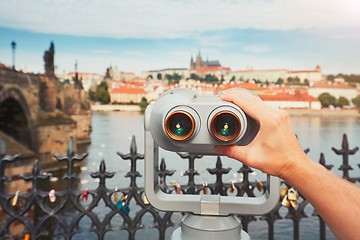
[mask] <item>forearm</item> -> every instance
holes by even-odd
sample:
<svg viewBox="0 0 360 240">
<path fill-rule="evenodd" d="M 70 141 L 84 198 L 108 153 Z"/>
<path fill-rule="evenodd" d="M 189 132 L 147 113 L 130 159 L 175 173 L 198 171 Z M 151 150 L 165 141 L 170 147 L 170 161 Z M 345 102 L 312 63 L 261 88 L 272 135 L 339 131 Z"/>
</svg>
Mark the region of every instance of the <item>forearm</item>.
<svg viewBox="0 0 360 240">
<path fill-rule="evenodd" d="M 281 177 L 300 192 L 312 205 L 332 230 L 338 239 L 354 239 L 360 236 L 359 220 L 358 219 L 360 215 L 360 189 L 353 184 L 348 182 L 329 171 L 319 164 L 314 162 L 305 155 L 301 159 L 297 159 L 296 165 Z"/>
</svg>

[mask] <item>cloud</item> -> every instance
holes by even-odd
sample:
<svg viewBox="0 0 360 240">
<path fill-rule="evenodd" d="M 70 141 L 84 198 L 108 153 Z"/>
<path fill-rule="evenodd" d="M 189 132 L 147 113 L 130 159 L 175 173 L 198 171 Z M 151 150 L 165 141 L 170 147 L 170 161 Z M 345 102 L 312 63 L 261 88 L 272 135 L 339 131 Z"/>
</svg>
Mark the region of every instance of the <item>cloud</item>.
<svg viewBox="0 0 360 240">
<path fill-rule="evenodd" d="M 204 32 L 231 29 L 241 29 L 252 28 L 266 30 L 286 30 L 315 28 L 316 29 L 339 29 L 343 27 L 360 27 L 360 8 L 357 0 L 344 1 L 340 0 L 319 0 L 315 1 L 307 0 L 290 1 L 286 0 L 260 0 L 256 1 L 242 0 L 152 0 L 135 0 L 131 1 L 119 0 L 100 1 L 92 0 L 59 0 L 55 1 L 47 0 L 2 0 L 0 12 L 0 26 L 13 28 L 24 29 L 37 32 L 86 36 L 97 36 L 119 38 L 149 38 L 153 39 L 170 38 L 192 38 Z"/>
<path fill-rule="evenodd" d="M 123 54 L 134 57 L 144 57 L 144 53 L 143 52 L 135 51 L 128 51 Z"/>
<path fill-rule="evenodd" d="M 270 48 L 268 46 L 264 45 L 248 45 L 243 48 L 244 51 L 254 53 L 259 53 L 266 52 L 270 51 Z"/>
<path fill-rule="evenodd" d="M 107 54 L 112 52 L 110 50 L 100 49 L 94 49 L 90 51 L 92 52 L 90 53 L 101 54 Z"/>
<path fill-rule="evenodd" d="M 197 43 L 199 46 L 212 47 L 222 48 L 225 47 L 229 47 L 237 44 L 229 33 L 225 33 L 220 31 L 221 32 L 213 33 L 214 32 L 211 33 L 199 34 L 194 37 L 194 39 Z"/>
</svg>

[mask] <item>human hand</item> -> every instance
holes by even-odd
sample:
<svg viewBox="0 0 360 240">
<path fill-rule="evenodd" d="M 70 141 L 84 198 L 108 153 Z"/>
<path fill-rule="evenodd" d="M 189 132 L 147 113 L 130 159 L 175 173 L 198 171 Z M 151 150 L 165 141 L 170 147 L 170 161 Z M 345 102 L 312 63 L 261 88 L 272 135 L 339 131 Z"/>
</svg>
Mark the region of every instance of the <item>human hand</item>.
<svg viewBox="0 0 360 240">
<path fill-rule="evenodd" d="M 271 175 L 277 176 L 284 179 L 298 161 L 302 160 L 303 157 L 306 156 L 301 147 L 291 126 L 289 117 L 287 112 L 279 109 L 274 109 L 267 105 L 251 93 L 243 89 L 234 89 L 225 90 L 220 97 L 222 100 L 232 102 L 240 107 L 244 112 L 257 121 L 260 126 L 259 132 L 251 143 L 245 146 L 239 146 L 235 145 L 229 146 L 217 146 L 213 149 L 219 153 L 238 160 L 251 167 L 256 168 Z"/>
</svg>

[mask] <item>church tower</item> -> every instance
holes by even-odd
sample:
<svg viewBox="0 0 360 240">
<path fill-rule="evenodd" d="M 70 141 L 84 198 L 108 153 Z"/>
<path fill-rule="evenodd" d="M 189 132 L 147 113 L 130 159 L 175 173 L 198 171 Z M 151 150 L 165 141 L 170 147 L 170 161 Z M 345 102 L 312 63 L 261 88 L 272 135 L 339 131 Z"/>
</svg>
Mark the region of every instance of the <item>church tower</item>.
<svg viewBox="0 0 360 240">
<path fill-rule="evenodd" d="M 203 61 L 201 56 L 200 49 L 196 58 L 195 67 L 196 68 L 198 68 L 203 66 Z"/>
<path fill-rule="evenodd" d="M 191 55 L 190 67 L 188 68 L 191 70 L 195 70 L 195 64 L 193 60 L 193 56 Z"/>
</svg>

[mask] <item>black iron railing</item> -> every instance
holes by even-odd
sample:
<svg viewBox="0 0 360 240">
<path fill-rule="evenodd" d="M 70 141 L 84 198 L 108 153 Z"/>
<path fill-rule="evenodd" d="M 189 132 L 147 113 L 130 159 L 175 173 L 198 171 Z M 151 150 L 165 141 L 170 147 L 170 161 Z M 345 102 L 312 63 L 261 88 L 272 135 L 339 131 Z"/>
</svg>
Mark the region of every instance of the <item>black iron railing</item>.
<svg viewBox="0 0 360 240">
<path fill-rule="evenodd" d="M 51 192 L 48 185 L 49 174 L 41 172 L 38 161 L 36 160 L 31 174 L 21 175 L 20 178 L 31 183 L 29 192 L 23 193 L 8 193 L 4 184 L 14 180 L 4 175 L 7 164 L 17 161 L 18 156 L 7 156 L 4 142 L 0 140 L 0 239 L 144 239 L 168 239 L 173 228 L 179 226 L 179 221 L 182 213 L 162 212 L 152 207 L 147 201 L 143 187 L 137 186 L 137 178 L 143 177 L 137 170 L 137 160 L 144 160 L 144 155 L 138 153 L 134 136 L 130 148 L 130 153 L 126 154 L 118 153 L 121 158 L 130 161 L 130 170 L 125 177 L 130 178 L 130 186 L 120 189 L 108 189 L 107 180 L 113 178 L 115 173 L 107 171 L 105 161 L 101 161 L 98 171 L 91 173 L 91 177 L 98 180 L 98 188 L 80 191 L 77 186 L 79 179 L 74 169 L 75 163 L 86 158 L 87 154 L 79 155 L 74 153 L 72 140 L 70 139 L 66 156 L 54 155 L 57 160 L 67 164 L 66 172 L 61 181 L 64 181 L 63 189 Z M 216 176 L 216 181 L 207 185 L 195 183 L 194 177 L 199 174 L 194 167 L 194 160 L 203 156 L 193 156 L 186 154 L 179 154 L 181 158 L 188 159 L 188 169 L 184 174 L 188 179 L 187 184 L 177 188 L 168 183 L 167 177 L 172 176 L 175 171 L 166 169 L 165 159 L 162 159 L 159 170 L 159 179 L 163 191 L 188 194 L 200 194 L 208 193 L 226 195 L 230 192 L 234 193 L 238 196 L 253 196 L 264 191 L 265 183 L 250 181 L 248 176 L 253 170 L 244 165 L 237 171 L 244 176 L 241 182 L 223 183 L 223 175 L 229 173 L 230 168 L 223 168 L 221 157 L 218 157 L 214 168 L 207 168 L 208 173 Z M 245 231 L 249 230 L 249 224 L 256 222 L 267 223 L 267 234 L 264 239 L 276 239 L 276 224 L 280 221 L 288 221 L 292 231 L 293 239 L 300 239 L 302 229 L 300 224 L 303 219 L 318 218 L 319 226 L 319 233 L 317 234 L 320 239 L 326 239 L 327 227 L 313 209 L 311 215 L 304 210 L 311 204 L 300 195 L 297 203 L 287 208 L 282 205 L 280 200 L 276 208 L 271 212 L 262 216 L 240 216 Z M 354 183 L 360 181 L 360 177 L 350 177 L 349 172 L 352 168 L 349 164 L 349 155 L 353 155 L 358 151 L 358 147 L 350 150 L 346 134 L 342 140 L 342 149 L 332 149 L 337 155 L 341 155 L 343 162 L 339 169 L 344 173 L 342 177 Z M 321 153 L 319 163 L 331 171 L 333 166 L 326 164 L 324 154 Z M 282 182 L 282 192 L 292 187 Z M 174 215 L 178 215 L 177 219 Z"/>
</svg>

